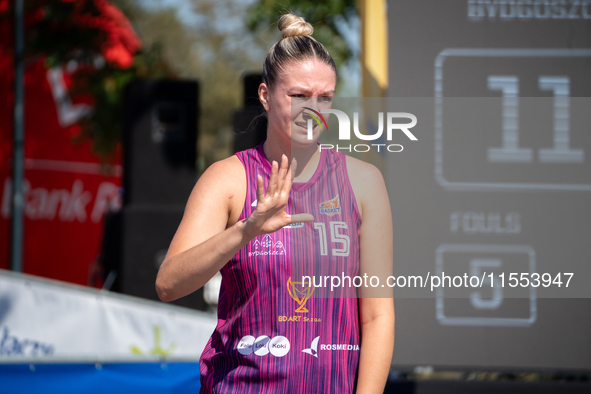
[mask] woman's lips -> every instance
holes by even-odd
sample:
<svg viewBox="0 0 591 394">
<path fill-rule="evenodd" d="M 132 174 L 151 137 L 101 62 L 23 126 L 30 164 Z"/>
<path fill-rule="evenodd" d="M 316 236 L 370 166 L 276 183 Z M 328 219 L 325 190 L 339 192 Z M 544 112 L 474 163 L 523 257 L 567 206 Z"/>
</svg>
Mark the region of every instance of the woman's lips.
<svg viewBox="0 0 591 394">
<path fill-rule="evenodd" d="M 308 129 L 307 124 L 298 122 L 295 122 L 296 125 L 301 127 L 307 130 Z M 312 128 L 313 129 L 315 129 L 317 125 L 315 123 Z"/>
</svg>

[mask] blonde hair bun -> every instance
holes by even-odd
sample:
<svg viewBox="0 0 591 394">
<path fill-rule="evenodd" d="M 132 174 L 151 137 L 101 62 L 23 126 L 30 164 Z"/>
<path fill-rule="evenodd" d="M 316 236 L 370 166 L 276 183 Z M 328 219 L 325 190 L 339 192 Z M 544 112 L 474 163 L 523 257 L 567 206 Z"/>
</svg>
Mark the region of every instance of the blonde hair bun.
<svg viewBox="0 0 591 394">
<path fill-rule="evenodd" d="M 285 14 L 279 19 L 278 24 L 278 28 L 281 32 L 283 38 L 302 36 L 311 36 L 313 32 L 313 28 L 311 24 L 305 21 L 302 17 L 292 14 Z"/>
</svg>

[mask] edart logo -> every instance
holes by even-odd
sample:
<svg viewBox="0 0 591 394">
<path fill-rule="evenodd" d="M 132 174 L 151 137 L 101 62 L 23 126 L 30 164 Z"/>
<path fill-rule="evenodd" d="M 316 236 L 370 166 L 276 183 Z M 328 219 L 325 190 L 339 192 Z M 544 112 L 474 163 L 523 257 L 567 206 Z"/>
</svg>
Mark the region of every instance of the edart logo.
<svg viewBox="0 0 591 394">
<path fill-rule="evenodd" d="M 290 295 L 298 304 L 298 308 L 295 309 L 295 312 L 302 313 L 307 313 L 308 309 L 304 306 L 310 297 L 314 290 L 314 286 L 306 286 L 301 282 L 293 282 L 289 276 L 287 283 L 287 289 Z"/>
<path fill-rule="evenodd" d="M 248 334 L 240 340 L 237 346 L 238 352 L 243 355 L 248 355 L 253 353 L 258 356 L 263 356 L 270 353 L 276 357 L 283 357 L 290 351 L 290 342 L 285 336 L 278 336 L 271 338 L 264 335 L 257 338 Z"/>
<path fill-rule="evenodd" d="M 345 112 L 335 109 L 321 109 L 320 112 L 308 107 L 303 107 L 310 112 L 305 113 L 312 118 L 307 120 L 307 140 L 313 140 L 313 118 L 322 129 L 322 122 L 327 131 L 328 127 L 322 115 L 323 114 L 336 114 L 339 125 L 339 141 L 347 141 L 351 140 L 351 128 L 349 116 Z M 417 138 L 408 130 L 417 125 L 417 120 L 416 116 L 410 113 L 402 112 L 388 112 L 386 115 L 386 136 L 388 141 L 392 140 L 394 130 L 401 130 L 411 141 L 417 141 Z M 361 140 L 366 141 L 374 141 L 380 138 L 384 131 L 384 112 L 378 112 L 378 130 L 373 134 L 362 134 L 359 130 L 359 115 L 356 111 L 354 114 L 354 125 L 353 130 L 356 137 Z M 402 145 L 394 144 L 386 146 L 386 144 L 372 144 L 372 146 L 376 146 L 379 152 L 381 145 L 391 152 L 398 152 L 402 151 Z M 366 152 L 371 149 L 370 145 L 363 144 L 353 145 L 353 149 L 358 152 Z M 410 123 L 395 123 L 394 119 L 399 119 L 402 118 L 410 119 Z M 328 148 L 335 148 L 334 146 L 325 144 L 321 147 Z M 343 149 L 351 151 L 351 145 Z M 396 147 L 396 150 L 389 149 L 393 146 Z M 344 148 L 337 146 L 337 150 Z"/>
</svg>

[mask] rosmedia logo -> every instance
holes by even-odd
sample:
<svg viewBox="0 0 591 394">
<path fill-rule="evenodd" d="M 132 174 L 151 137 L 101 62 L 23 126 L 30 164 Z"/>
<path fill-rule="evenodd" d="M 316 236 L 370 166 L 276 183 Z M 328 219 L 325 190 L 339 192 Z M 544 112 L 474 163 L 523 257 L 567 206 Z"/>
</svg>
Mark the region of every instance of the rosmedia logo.
<svg viewBox="0 0 591 394">
<path fill-rule="evenodd" d="M 359 129 L 359 112 L 354 112 L 353 132 L 356 138 L 363 141 L 375 141 L 382 138 L 385 129 L 387 141 L 392 141 L 393 137 L 395 131 L 400 131 L 412 141 L 418 141 L 410 129 L 417 125 L 417 119 L 415 115 L 405 112 L 387 112 L 384 116 L 384 112 L 378 112 L 378 127 L 374 134 L 362 134 Z M 321 109 L 318 111 L 308 107 L 302 107 L 309 112 L 304 113 L 310 117 L 307 121 L 307 140 L 313 140 L 313 134 L 314 122 L 328 131 L 328 126 L 322 114 L 335 114 L 339 125 L 338 136 L 339 141 L 346 142 L 351 142 L 351 124 L 349 116 L 343 111 L 335 109 Z M 352 151 L 359 152 L 367 152 L 371 150 L 375 150 L 379 152 L 401 152 L 404 147 L 400 144 L 366 143 L 362 144 L 352 144 L 321 144 L 319 149 L 331 149 Z M 406 119 L 411 121 L 406 123 L 399 123 L 400 119 Z M 384 117 L 386 118 L 385 127 L 384 124 Z"/>
<path fill-rule="evenodd" d="M 360 351 L 359 345 L 343 344 L 319 344 L 320 336 L 317 336 L 312 342 L 309 348 L 302 349 L 302 352 L 313 356 L 317 358 L 319 357 L 319 350 L 322 351 Z"/>
</svg>

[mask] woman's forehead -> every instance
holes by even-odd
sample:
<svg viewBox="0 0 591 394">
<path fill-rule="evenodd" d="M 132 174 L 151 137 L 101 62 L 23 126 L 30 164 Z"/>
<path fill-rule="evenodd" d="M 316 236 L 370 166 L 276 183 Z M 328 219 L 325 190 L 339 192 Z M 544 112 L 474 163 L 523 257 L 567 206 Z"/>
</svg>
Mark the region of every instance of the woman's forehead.
<svg viewBox="0 0 591 394">
<path fill-rule="evenodd" d="M 325 93 L 334 92 L 334 88 L 336 83 L 336 76 L 334 70 L 330 66 L 315 59 L 301 62 L 293 62 L 288 65 L 281 74 L 278 82 L 283 85 L 283 88 L 298 88 L 312 90 L 321 90 Z"/>
</svg>

